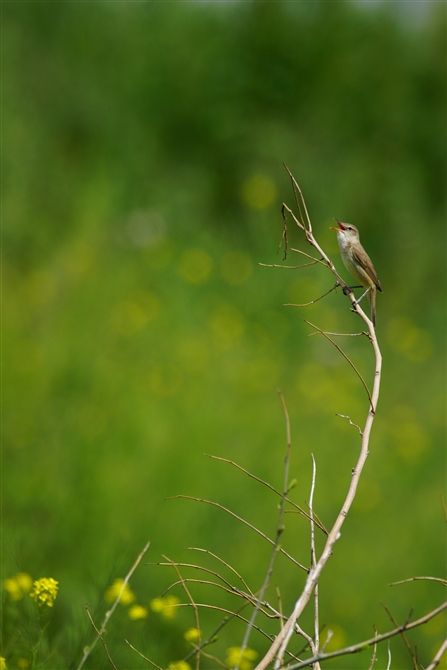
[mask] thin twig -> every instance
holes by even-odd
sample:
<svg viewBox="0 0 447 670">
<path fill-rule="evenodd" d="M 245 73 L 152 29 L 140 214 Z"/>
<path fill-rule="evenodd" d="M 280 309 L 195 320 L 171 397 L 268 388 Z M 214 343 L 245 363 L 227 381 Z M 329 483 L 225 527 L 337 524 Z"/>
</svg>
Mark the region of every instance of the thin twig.
<svg viewBox="0 0 447 670">
<path fill-rule="evenodd" d="M 376 635 L 372 638 L 350 646 L 345 648 L 323 654 L 317 654 L 296 664 L 289 666 L 288 670 L 297 670 L 311 665 L 317 661 L 322 661 L 328 659 L 360 652 L 369 647 L 398 635 L 404 630 L 410 630 L 418 627 L 426 623 L 447 608 L 447 600 L 438 607 L 423 617 L 411 623 L 406 623 L 397 628 L 380 635 Z"/>
<path fill-rule="evenodd" d="M 291 303 L 287 303 L 283 304 L 283 306 L 304 307 L 314 304 L 331 293 L 333 291 L 339 286 L 338 281 L 331 289 L 317 298 L 309 302 L 300 304 Z"/>
<path fill-rule="evenodd" d="M 130 579 L 150 545 L 150 541 L 148 541 L 143 549 L 138 556 L 135 562 L 124 579 L 121 588 L 117 597 L 111 608 L 107 612 L 99 630 L 98 634 L 92 644 L 84 649 L 84 653 L 77 670 L 80 670 L 101 636 L 105 632 L 107 624 L 113 614 Z"/>
<path fill-rule="evenodd" d="M 125 641 L 131 649 L 141 656 L 143 659 L 147 661 L 159 670 L 163 670 L 163 668 L 162 668 L 150 659 L 143 654 L 137 649 L 126 639 L 125 640 Z"/>
<path fill-rule="evenodd" d="M 97 634 L 98 638 L 102 640 L 101 641 L 103 645 L 109 661 L 114 669 L 117 670 L 117 669 L 111 657 L 106 644 L 101 633 L 96 626 L 90 613 L 87 607 L 87 605 L 85 608 L 88 616 L 90 620 L 92 626 Z"/>
<path fill-rule="evenodd" d="M 221 629 L 241 612 L 248 604 L 246 601 L 243 605 L 234 612 L 227 616 L 222 619 L 222 620 L 215 630 L 210 634 L 206 640 L 202 641 L 201 646 L 201 650 L 208 646 L 217 641 L 217 635 Z M 195 651 L 196 650 L 192 650 L 189 654 L 186 655 L 184 660 L 186 661 L 194 655 Z"/>
<path fill-rule="evenodd" d="M 439 664 L 441 658 L 444 653 L 447 649 L 447 639 L 445 639 L 429 666 L 427 666 L 426 670 L 435 670 L 435 669 Z"/>
<path fill-rule="evenodd" d="M 373 647 L 373 652 L 369 668 L 367 669 L 369 670 L 373 670 L 373 667 L 376 659 L 377 653 L 377 642 L 376 642 Z M 374 625 L 374 631 L 377 637 L 377 630 Z"/>
<path fill-rule="evenodd" d="M 311 454 L 312 462 L 312 479 L 309 500 L 309 506 L 311 517 L 310 529 L 311 549 L 311 566 L 314 571 L 316 564 L 315 533 L 315 526 L 313 518 L 313 501 L 316 479 L 316 461 L 313 453 Z M 314 639 L 315 653 L 318 653 L 320 644 L 319 635 L 319 594 L 318 581 L 316 581 L 314 589 Z M 320 666 L 318 662 L 314 666 L 314 670 L 320 670 Z"/>
<path fill-rule="evenodd" d="M 285 168 L 288 173 L 291 180 L 293 189 L 295 196 L 295 200 L 302 219 L 303 217 L 301 211 L 300 200 L 302 204 L 306 215 L 308 227 L 308 231 L 312 234 L 312 228 L 311 221 L 309 216 L 304 198 L 300 188 L 294 177 L 288 167 L 284 162 L 283 164 Z M 300 197 L 298 200 L 297 191 Z"/>
<path fill-rule="evenodd" d="M 201 641 L 200 622 L 199 617 L 198 608 L 179 570 L 177 565 L 170 559 L 167 556 L 163 555 L 163 558 L 170 562 L 172 566 L 175 570 L 181 582 L 183 588 L 192 605 L 194 610 L 196 627 L 198 634 L 198 647 L 196 657 L 196 670 L 199 670 L 200 664 L 200 653 Z"/>
<path fill-rule="evenodd" d="M 205 456 L 227 463 L 235 467 L 256 481 L 262 484 L 268 488 L 281 498 L 283 495 L 279 490 L 275 488 L 268 482 L 260 478 L 244 468 L 234 461 L 221 457 L 205 453 Z M 300 514 L 310 521 L 311 519 L 310 515 L 297 504 L 286 496 L 285 501 L 297 509 Z M 328 535 L 328 532 L 320 520 L 315 517 L 316 524 L 324 534 Z M 287 490 L 290 490 L 290 485 Z"/>
<path fill-rule="evenodd" d="M 388 641 L 388 662 L 386 670 L 390 670 L 391 666 L 391 662 L 392 658 L 391 653 L 390 641 Z"/>
<path fill-rule="evenodd" d="M 358 431 L 361 437 L 363 433 L 361 429 L 356 423 L 352 422 L 352 421 L 349 416 L 337 413 L 336 412 L 336 416 L 338 416 L 347 420 L 353 427 L 357 428 Z"/>
<path fill-rule="evenodd" d="M 274 541 L 253 525 L 232 511 L 217 502 L 186 495 L 177 495 L 166 498 L 166 500 L 179 499 L 185 499 L 208 504 L 219 508 L 226 512 L 236 519 L 256 532 L 268 542 L 274 546 Z M 282 547 L 278 550 L 296 565 L 306 572 L 308 572 L 308 568 L 305 567 L 289 554 Z"/>
<path fill-rule="evenodd" d="M 201 579 L 187 578 L 183 578 L 183 580 L 175 582 L 165 589 L 163 596 L 170 591 L 175 587 L 182 584 L 183 582 L 188 583 L 193 583 L 205 585 L 210 586 L 214 586 L 224 591 L 229 594 L 237 596 L 246 600 L 246 601 L 254 606 L 258 603 L 258 599 L 254 595 L 252 596 L 240 590 L 235 587 L 229 588 L 223 585 L 213 581 Z M 275 617 L 266 613 L 264 614 L 272 618 L 277 618 Z"/>
<path fill-rule="evenodd" d="M 220 562 L 231 571 L 235 574 L 242 583 L 252 597 L 255 598 L 254 594 L 242 576 L 237 572 L 235 568 L 225 561 L 220 557 L 209 550 L 201 548 L 195 547 L 187 547 L 187 550 L 202 552 L 207 554 L 211 556 Z"/>
<path fill-rule="evenodd" d="M 365 381 L 361 374 L 351 360 L 347 355 L 335 341 L 331 339 L 327 333 L 319 328 L 319 327 L 304 319 L 305 322 L 316 330 L 332 343 L 335 347 L 338 350 L 353 369 L 359 378 L 366 391 L 371 406 L 375 412 L 375 409 L 372 400 L 371 394 Z"/>
<path fill-rule="evenodd" d="M 242 595 L 247 595 L 242 591 L 233 585 L 216 571 L 202 566 L 200 565 L 181 562 L 177 562 L 176 565 L 180 567 L 184 567 L 191 568 L 211 574 L 215 576 L 228 586 L 229 590 L 234 593 Z M 171 563 L 157 562 L 152 563 L 148 563 L 147 565 L 156 565 L 165 567 L 167 566 L 171 566 Z M 255 598 L 254 594 L 250 591 L 251 597 Z M 166 589 L 165 593 L 170 589 L 172 585 Z"/>
<path fill-rule="evenodd" d="M 291 251 L 292 251 L 313 260 L 313 264 L 318 263 L 324 266 L 325 267 L 327 267 L 327 263 L 326 261 L 322 259 L 318 259 L 311 255 L 310 255 L 303 251 L 298 249 L 292 248 Z"/>
<path fill-rule="evenodd" d="M 315 534 L 315 527 L 313 517 L 313 501 L 316 479 L 316 461 L 313 453 L 311 454 L 312 462 L 312 477 L 310 494 L 309 499 L 309 508 L 312 519 L 310 525 L 311 555 L 311 563 L 312 569 L 315 569 L 316 563 Z M 318 588 L 318 582 L 316 582 L 314 590 L 314 634 L 316 654 L 319 650 L 319 611 Z"/>
<path fill-rule="evenodd" d="M 357 333 L 339 333 L 335 332 L 325 331 L 327 335 L 329 335 L 339 337 L 355 337 L 367 335 L 366 331 L 364 331 Z M 308 334 L 308 337 L 316 336 L 321 334 L 319 331 Z"/>
<path fill-rule="evenodd" d="M 267 264 L 259 262 L 258 263 L 259 266 L 273 268 L 289 269 L 293 270 L 315 265 L 316 263 L 321 262 L 317 259 L 316 258 L 313 262 L 300 265 L 296 266 L 292 266 L 279 264 Z"/>
<path fill-rule="evenodd" d="M 290 421 L 288 412 L 284 397 L 279 388 L 278 391 L 284 414 L 286 425 L 286 452 L 284 460 L 283 493 L 280 500 L 276 533 L 273 550 L 272 550 L 268 566 L 264 580 L 259 593 L 258 601 L 252 614 L 243 639 L 241 647 L 242 652 L 247 648 L 250 635 L 255 621 L 259 611 L 264 594 L 269 584 L 278 550 L 280 539 L 284 529 L 283 521 L 284 515 L 284 510 L 289 480 L 289 469 L 291 445 L 291 438 Z M 240 667 L 238 663 L 236 670 Z"/>
<path fill-rule="evenodd" d="M 447 580 L 442 578 L 430 576 L 417 576 L 406 579 L 398 581 L 388 584 L 388 586 L 392 586 L 401 584 L 413 581 L 422 580 L 429 580 L 436 581 L 441 583 L 445 586 L 447 586 Z"/>
<path fill-rule="evenodd" d="M 416 659 L 404 631 L 402 630 L 401 635 L 405 645 L 411 657 L 413 666 L 413 670 L 418 670 L 417 665 Z M 399 626 L 395 618 L 392 614 L 389 608 L 382 602 L 380 603 L 384 608 L 392 622 L 395 626 Z M 412 610 L 407 618 L 408 621 L 412 613 Z"/>
</svg>

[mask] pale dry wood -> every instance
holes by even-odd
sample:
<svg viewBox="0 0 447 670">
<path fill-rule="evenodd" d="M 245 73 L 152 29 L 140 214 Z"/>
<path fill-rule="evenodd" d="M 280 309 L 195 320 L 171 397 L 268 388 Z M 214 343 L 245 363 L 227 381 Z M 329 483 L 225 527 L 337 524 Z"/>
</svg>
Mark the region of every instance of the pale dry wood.
<svg viewBox="0 0 447 670">
<path fill-rule="evenodd" d="M 351 301 L 353 309 L 357 312 L 364 322 L 368 330 L 368 336 L 374 351 L 375 363 L 373 386 L 371 394 L 363 381 L 370 403 L 369 409 L 361 437 L 361 447 L 356 466 L 352 470 L 351 480 L 345 500 L 334 524 L 327 538 L 325 546 L 321 555 L 315 566 L 310 569 L 302 592 L 295 604 L 294 610 L 265 656 L 257 665 L 256 670 L 265 670 L 276 657 L 275 670 L 281 668 L 286 650 L 290 639 L 294 631 L 296 623 L 307 604 L 319 579 L 320 575 L 333 551 L 335 543 L 340 536 L 341 529 L 355 497 L 360 477 L 369 452 L 369 440 L 379 395 L 382 362 L 382 358 L 373 323 L 355 301 L 355 297 L 350 289 L 338 273 L 333 263 L 325 253 L 313 236 L 310 221 L 301 191 L 287 167 L 286 168 L 292 180 L 296 200 L 299 192 L 307 218 L 307 227 L 304 223 L 300 207 L 298 207 L 303 221 L 299 221 L 292 211 L 284 203 L 282 210 L 285 231 L 283 236 L 286 237 L 287 220 L 286 212 L 290 215 L 296 224 L 304 233 L 307 241 L 313 246 L 341 285 Z M 316 657 L 313 662 L 321 660 Z"/>
<path fill-rule="evenodd" d="M 447 649 L 447 639 L 445 639 L 429 666 L 427 666 L 426 670 L 435 670 L 435 668 L 439 665 L 441 658 L 446 651 Z"/>
<path fill-rule="evenodd" d="M 403 631 L 414 629 L 426 623 L 439 614 L 447 608 L 447 600 L 445 602 L 421 618 L 411 623 L 404 624 L 395 629 L 379 635 L 375 635 L 374 637 L 356 644 L 331 652 L 315 655 L 307 659 L 304 659 L 298 663 L 289 666 L 287 670 L 298 670 L 306 667 L 316 662 L 360 652 L 369 647 L 389 639 L 398 635 Z"/>
</svg>

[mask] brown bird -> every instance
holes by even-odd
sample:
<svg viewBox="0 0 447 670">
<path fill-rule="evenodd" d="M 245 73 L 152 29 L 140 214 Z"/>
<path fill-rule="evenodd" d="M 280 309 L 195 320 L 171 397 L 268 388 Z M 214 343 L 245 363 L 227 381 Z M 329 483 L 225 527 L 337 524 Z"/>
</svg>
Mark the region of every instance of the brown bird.
<svg viewBox="0 0 447 670">
<path fill-rule="evenodd" d="M 371 309 L 371 320 L 374 326 L 376 325 L 376 293 L 377 289 L 382 292 L 382 288 L 377 273 L 371 260 L 361 244 L 358 230 L 354 225 L 334 219 L 338 223 L 339 228 L 332 227 L 337 233 L 337 237 L 343 262 L 348 271 L 366 290 L 359 299 L 355 301 L 356 306 L 358 304 L 367 293 Z"/>
</svg>

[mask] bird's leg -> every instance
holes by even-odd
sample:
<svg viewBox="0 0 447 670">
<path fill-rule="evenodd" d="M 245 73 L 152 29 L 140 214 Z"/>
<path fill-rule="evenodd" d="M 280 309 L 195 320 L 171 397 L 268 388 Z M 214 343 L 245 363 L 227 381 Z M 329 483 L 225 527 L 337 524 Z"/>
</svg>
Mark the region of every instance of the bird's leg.
<svg viewBox="0 0 447 670">
<path fill-rule="evenodd" d="M 361 297 L 353 302 L 353 306 L 357 306 L 365 296 L 371 289 L 371 287 L 368 287 L 364 293 L 363 293 Z"/>
<path fill-rule="evenodd" d="M 352 292 L 353 289 L 362 288 L 364 287 L 362 286 L 358 285 L 360 286 L 343 286 L 342 290 L 344 294 L 345 295 L 346 295 L 351 292 Z"/>
</svg>

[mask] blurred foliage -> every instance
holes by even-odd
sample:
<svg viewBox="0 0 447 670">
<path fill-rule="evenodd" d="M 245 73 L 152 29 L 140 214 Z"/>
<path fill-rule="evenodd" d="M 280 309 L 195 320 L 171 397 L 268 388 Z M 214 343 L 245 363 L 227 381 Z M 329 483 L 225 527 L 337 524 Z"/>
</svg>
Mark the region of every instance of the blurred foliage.
<svg viewBox="0 0 447 670">
<path fill-rule="evenodd" d="M 312 300 L 331 286 L 332 278 L 319 266 L 293 272 L 259 267 L 257 262 L 280 263 L 281 202 L 294 203 L 284 161 L 302 186 L 317 237 L 341 268 L 331 218 L 357 223 L 385 290 L 378 303 L 378 332 L 384 354 L 384 380 L 369 458 L 355 504 L 320 586 L 322 621 L 333 627 L 339 644 L 357 642 L 392 626 L 377 602 L 383 599 L 401 622 L 413 606 L 415 619 L 440 603 L 439 584 L 418 582 L 388 589 L 389 582 L 420 574 L 441 575 L 444 568 L 442 493 L 445 483 L 445 33 L 444 8 L 427 2 L 421 16 L 410 13 L 415 3 L 256 3 L 8 3 L 3 6 L 3 478 L 3 571 L 6 578 L 20 572 L 57 579 L 60 590 L 48 631 L 52 657 L 37 667 L 75 668 L 93 634 L 83 606 L 89 602 L 97 625 L 105 614 L 105 591 L 128 571 L 148 537 L 153 539 L 148 560 L 200 560 L 182 547 L 206 547 L 239 569 L 256 591 L 261 585 L 270 550 L 259 538 L 217 509 L 184 500 L 162 500 L 180 493 L 220 501 L 273 537 L 276 528 L 277 500 L 234 468 L 202 456 L 204 452 L 230 458 L 280 488 L 285 450 L 285 425 L 275 388 L 282 388 L 291 417 L 293 445 L 290 476 L 298 478 L 293 497 L 302 506 L 309 495 L 312 450 L 318 463 L 316 510 L 327 526 L 336 517 L 360 446 L 356 430 L 334 415 L 342 412 L 361 424 L 368 407 L 360 384 L 338 353 L 318 337 L 309 338 L 303 316 L 327 330 L 354 331 L 359 325 L 340 292 L 304 310 L 282 305 Z M 121 606 L 107 633 L 109 650 L 118 667 L 147 667 L 124 643 L 124 637 L 161 665 L 182 657 L 189 647 L 182 633 L 195 624 L 193 611 L 182 608 L 174 622 L 153 613 L 132 621 Z M 31 610 L 21 611 L 22 646 L 17 644 L 18 603 L 6 601 L 4 652 L 9 669 L 28 659 Z M 166 568 L 141 565 L 131 580 L 137 605 L 146 609 L 177 576 Z M 308 527 L 302 519 L 288 515 L 283 543 L 303 564 L 309 562 Z M 291 608 L 304 577 L 279 556 L 277 580 L 286 612 Z M 413 634 L 421 661 L 428 664 L 440 639 L 443 624 L 436 620 Z M 363 338 L 350 338 L 342 344 L 371 383 L 371 354 Z M 214 654 L 240 644 L 243 627 L 222 630 Z M 401 640 L 392 641 L 393 668 L 410 665 Z M 220 621 L 218 613 L 205 611 L 200 622 L 207 636 Z M 86 667 L 110 667 L 100 643 Z M 199 600 L 229 605 L 224 595 L 200 588 Z M 328 668 L 359 668 L 357 657 L 332 662 Z M 306 249 L 296 231 L 290 230 L 291 246 Z M 250 644 L 262 654 L 267 641 L 253 637 Z M 200 557 L 211 569 L 222 569 L 209 557 Z M 290 251 L 288 264 L 302 262 Z"/>
</svg>

